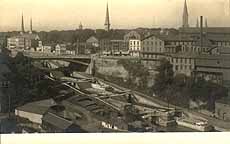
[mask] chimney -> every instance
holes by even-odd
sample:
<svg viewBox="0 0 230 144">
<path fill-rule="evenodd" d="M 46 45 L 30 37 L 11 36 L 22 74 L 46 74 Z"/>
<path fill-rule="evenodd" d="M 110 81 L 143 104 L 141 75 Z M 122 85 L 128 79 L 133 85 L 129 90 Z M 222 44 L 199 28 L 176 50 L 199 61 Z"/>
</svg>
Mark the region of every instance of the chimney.
<svg viewBox="0 0 230 144">
<path fill-rule="evenodd" d="M 203 47 L 203 16 L 200 16 L 200 46 L 202 50 Z"/>
</svg>

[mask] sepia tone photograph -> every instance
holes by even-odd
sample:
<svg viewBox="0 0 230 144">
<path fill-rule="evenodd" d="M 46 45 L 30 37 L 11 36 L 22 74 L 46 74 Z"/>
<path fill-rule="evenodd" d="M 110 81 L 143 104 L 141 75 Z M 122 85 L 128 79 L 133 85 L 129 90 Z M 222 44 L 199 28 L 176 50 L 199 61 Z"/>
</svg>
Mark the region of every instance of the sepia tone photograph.
<svg viewBox="0 0 230 144">
<path fill-rule="evenodd" d="M 230 0 L 111 0 L 0 0 L 0 134 L 13 134 L 84 133 L 184 133 L 206 132 L 215 133 L 230 131 Z"/>
</svg>

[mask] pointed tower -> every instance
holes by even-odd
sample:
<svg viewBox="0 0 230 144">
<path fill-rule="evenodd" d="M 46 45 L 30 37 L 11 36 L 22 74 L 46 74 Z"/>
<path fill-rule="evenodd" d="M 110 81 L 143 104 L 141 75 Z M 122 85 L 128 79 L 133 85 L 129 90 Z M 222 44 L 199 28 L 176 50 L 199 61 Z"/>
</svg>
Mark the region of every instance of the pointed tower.
<svg viewBox="0 0 230 144">
<path fill-rule="evenodd" d="M 184 28 L 188 28 L 189 27 L 188 16 L 189 18 L 188 13 L 187 4 L 186 0 L 185 1 L 184 6 L 183 17 L 182 21 L 183 21 L 182 27 Z"/>
<path fill-rule="evenodd" d="M 199 19 L 197 17 L 196 28 L 199 28 Z"/>
<path fill-rule="evenodd" d="M 22 15 L 21 28 L 21 33 L 20 31 L 21 34 L 25 33 L 24 25 L 24 21 L 23 14 Z"/>
<path fill-rule="evenodd" d="M 83 30 L 83 26 L 81 22 L 80 22 L 79 26 L 79 30 Z"/>
<path fill-rule="evenodd" d="M 30 29 L 29 33 L 32 34 L 33 32 L 33 31 L 32 18 L 30 20 Z"/>
<path fill-rule="evenodd" d="M 107 2 L 106 15 L 105 22 L 104 27 L 105 25 L 105 30 L 108 31 L 110 30 L 110 24 L 109 13 L 108 2 Z"/>
</svg>

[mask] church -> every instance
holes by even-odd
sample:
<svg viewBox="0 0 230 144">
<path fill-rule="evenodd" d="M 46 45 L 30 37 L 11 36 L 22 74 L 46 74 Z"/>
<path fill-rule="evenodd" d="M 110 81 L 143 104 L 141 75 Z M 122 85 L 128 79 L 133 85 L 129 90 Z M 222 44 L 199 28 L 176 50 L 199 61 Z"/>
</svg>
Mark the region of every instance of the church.
<svg viewBox="0 0 230 144">
<path fill-rule="evenodd" d="M 24 50 L 28 49 L 35 48 L 37 47 L 40 40 L 39 36 L 37 34 L 33 33 L 32 19 L 30 19 L 30 31 L 28 32 L 25 31 L 24 23 L 24 19 L 22 14 L 22 16 L 21 29 L 20 34 L 16 35 L 17 36 L 9 37 L 7 40 L 7 48 L 11 50 L 14 49 L 20 50 Z"/>
</svg>

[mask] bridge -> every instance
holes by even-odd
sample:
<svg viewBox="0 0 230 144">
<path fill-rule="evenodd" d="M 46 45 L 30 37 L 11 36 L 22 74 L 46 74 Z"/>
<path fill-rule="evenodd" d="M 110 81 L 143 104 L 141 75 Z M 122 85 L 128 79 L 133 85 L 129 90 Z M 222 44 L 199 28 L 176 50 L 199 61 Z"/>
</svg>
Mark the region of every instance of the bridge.
<svg viewBox="0 0 230 144">
<path fill-rule="evenodd" d="M 36 52 L 25 52 L 27 51 L 23 52 L 23 55 L 27 57 L 29 57 L 35 59 L 83 59 L 90 60 L 91 58 L 91 56 L 89 55 L 66 55 L 68 54 L 64 55 L 60 55 L 48 53 Z"/>
<path fill-rule="evenodd" d="M 89 55 L 60 55 L 48 53 L 36 52 L 29 52 L 25 51 L 24 50 L 23 55 L 29 58 L 32 58 L 34 60 L 62 60 L 74 63 L 77 63 L 82 65 L 89 66 L 91 61 L 91 56 Z"/>
</svg>

